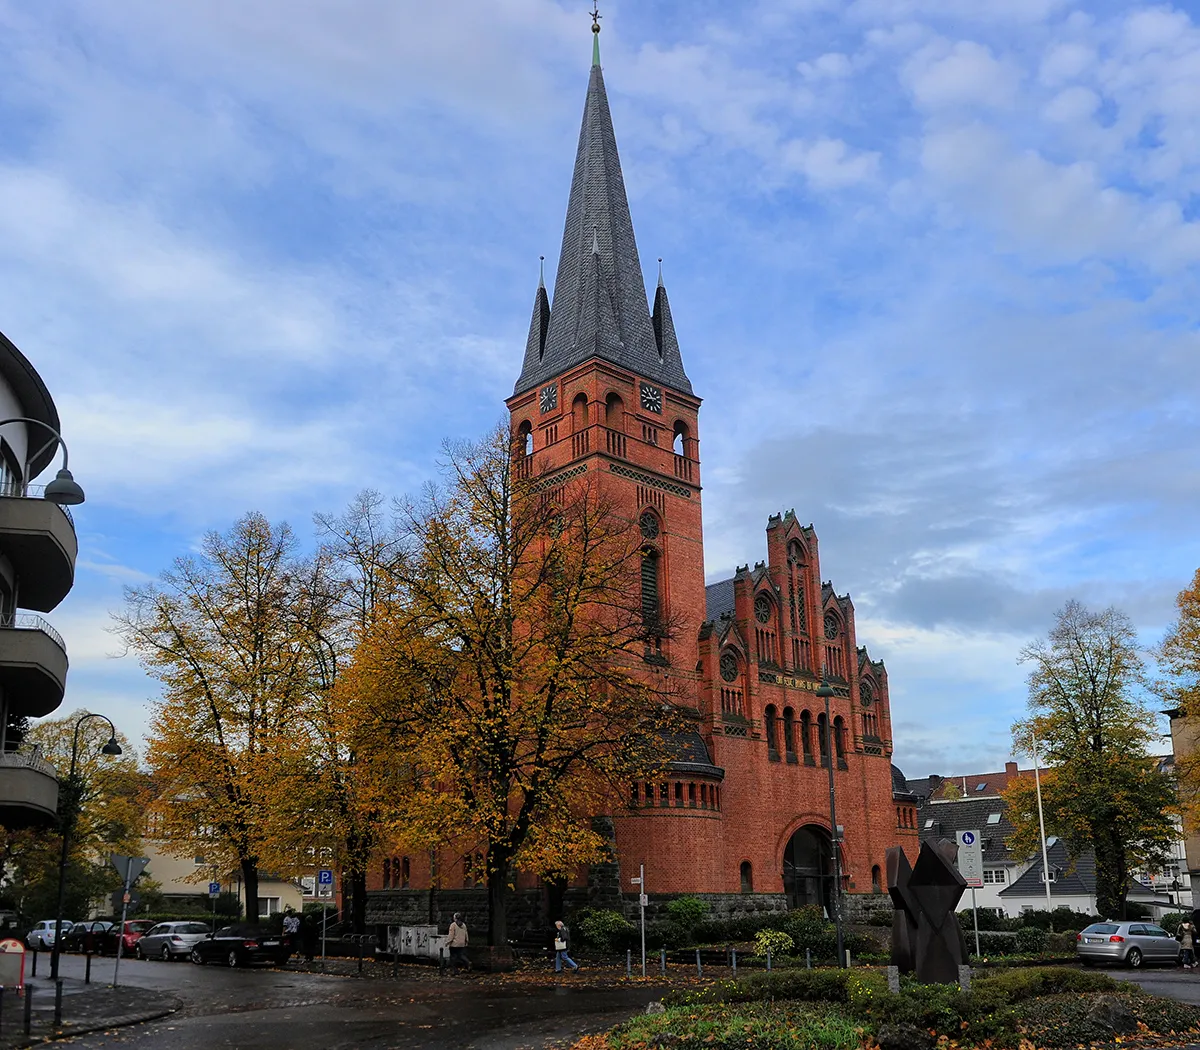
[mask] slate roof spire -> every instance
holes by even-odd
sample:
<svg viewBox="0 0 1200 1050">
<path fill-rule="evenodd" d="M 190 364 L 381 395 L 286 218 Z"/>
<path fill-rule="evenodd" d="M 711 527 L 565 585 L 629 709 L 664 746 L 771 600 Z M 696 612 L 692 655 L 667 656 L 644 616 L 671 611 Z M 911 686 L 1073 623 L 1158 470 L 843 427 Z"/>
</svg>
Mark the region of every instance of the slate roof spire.
<svg viewBox="0 0 1200 1050">
<path fill-rule="evenodd" d="M 663 288 L 656 295 L 655 320 L 651 319 L 599 58 L 599 10 L 593 12 L 593 56 L 553 295 L 547 323 L 542 327 L 541 287 L 535 305 L 522 371 L 513 392 L 519 394 L 595 356 L 690 395 L 693 390 L 684 370 Z"/>
</svg>

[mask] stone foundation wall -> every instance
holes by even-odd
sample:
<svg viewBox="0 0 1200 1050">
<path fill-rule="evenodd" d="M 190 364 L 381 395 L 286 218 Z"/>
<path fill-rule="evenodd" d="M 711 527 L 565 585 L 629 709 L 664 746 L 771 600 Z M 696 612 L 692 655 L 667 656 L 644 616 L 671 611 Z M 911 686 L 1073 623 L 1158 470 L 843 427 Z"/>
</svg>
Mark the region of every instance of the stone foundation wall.
<svg viewBox="0 0 1200 1050">
<path fill-rule="evenodd" d="M 441 933 L 446 931 L 455 912 L 461 912 L 469 930 L 481 944 L 485 938 L 488 925 L 487 891 L 483 887 L 472 889 L 445 889 L 432 892 L 425 890 L 406 889 L 369 891 L 367 895 L 367 924 L 375 926 L 437 925 Z M 507 904 L 507 926 L 510 940 L 527 930 L 548 930 L 560 915 L 547 916 L 545 896 L 541 890 L 510 891 Z M 588 905 L 588 890 L 580 888 L 565 890 L 563 909 L 568 916 L 574 911 Z"/>
<path fill-rule="evenodd" d="M 682 896 L 694 896 L 708 904 L 707 919 L 718 920 L 784 912 L 788 910 L 786 894 L 725 894 L 697 893 L 693 894 L 650 894 L 646 910 L 646 922 L 665 921 L 669 916 L 668 907 L 670 902 Z M 635 894 L 622 899 L 621 908 L 625 916 L 636 923 L 640 916 L 638 898 Z"/>
<path fill-rule="evenodd" d="M 873 917 L 880 916 L 887 919 L 890 923 L 894 909 L 889 894 L 845 894 L 842 899 L 844 921 L 851 923 L 869 923 Z"/>
</svg>

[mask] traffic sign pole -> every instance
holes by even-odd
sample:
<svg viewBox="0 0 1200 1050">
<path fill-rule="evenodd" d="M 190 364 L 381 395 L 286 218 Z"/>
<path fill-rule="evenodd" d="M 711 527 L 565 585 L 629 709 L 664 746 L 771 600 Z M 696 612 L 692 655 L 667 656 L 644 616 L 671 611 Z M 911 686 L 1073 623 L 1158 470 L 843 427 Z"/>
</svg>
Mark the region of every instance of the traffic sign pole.
<svg viewBox="0 0 1200 1050">
<path fill-rule="evenodd" d="M 322 970 L 325 966 L 326 954 L 327 918 L 327 906 L 322 900 L 322 941 L 321 952 Z M 319 869 L 317 878 L 318 886 L 330 886 L 332 894 L 333 878 L 333 872 L 329 869 Z"/>
<path fill-rule="evenodd" d="M 983 868 L 982 845 L 978 830 L 963 830 L 956 833 L 956 842 L 958 846 L 957 863 L 959 871 L 971 889 L 974 936 L 977 957 L 981 955 L 979 936 L 976 888 L 983 885 Z"/>
</svg>

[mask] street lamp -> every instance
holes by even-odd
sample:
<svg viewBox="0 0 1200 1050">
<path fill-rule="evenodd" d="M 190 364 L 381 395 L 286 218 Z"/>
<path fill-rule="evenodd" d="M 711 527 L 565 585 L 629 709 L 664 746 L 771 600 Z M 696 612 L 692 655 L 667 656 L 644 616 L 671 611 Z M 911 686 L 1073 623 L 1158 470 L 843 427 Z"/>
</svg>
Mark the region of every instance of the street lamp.
<svg viewBox="0 0 1200 1050">
<path fill-rule="evenodd" d="M 834 870 L 834 883 L 833 904 L 838 966 L 845 966 L 845 957 L 841 910 L 840 836 L 836 816 L 836 810 L 833 766 L 836 747 L 833 737 L 834 729 L 831 717 L 830 702 L 835 693 L 827 678 L 827 673 L 823 671 L 821 683 L 815 694 L 824 699 L 825 705 L 826 754 L 828 774 L 832 851 Z"/>
<path fill-rule="evenodd" d="M 66 884 L 66 873 L 68 861 L 69 841 L 78 813 L 78 787 L 76 776 L 80 729 L 89 719 L 101 719 L 108 723 L 110 730 L 110 739 L 101 749 L 101 754 L 108 756 L 119 756 L 123 752 L 115 738 L 115 726 L 107 716 L 86 712 L 76 722 L 73 733 L 70 765 L 67 780 L 68 789 L 65 793 L 65 811 L 60 815 L 62 834 L 62 841 L 59 867 L 57 905 L 55 917 L 55 934 L 51 957 L 51 978 L 57 978 L 58 974 Z"/>
<path fill-rule="evenodd" d="M 34 460 L 54 444 L 61 445 L 63 452 L 63 465 L 54 479 L 45 486 L 44 499 L 65 506 L 79 505 L 85 501 L 85 495 L 68 468 L 68 452 L 66 444 L 60 433 L 43 421 L 30 417 L 11 417 L 0 421 L 0 427 L 13 423 L 35 424 L 49 431 L 52 436 L 48 442 L 31 455 L 26 456 L 25 472 L 27 476 L 29 463 Z"/>
</svg>

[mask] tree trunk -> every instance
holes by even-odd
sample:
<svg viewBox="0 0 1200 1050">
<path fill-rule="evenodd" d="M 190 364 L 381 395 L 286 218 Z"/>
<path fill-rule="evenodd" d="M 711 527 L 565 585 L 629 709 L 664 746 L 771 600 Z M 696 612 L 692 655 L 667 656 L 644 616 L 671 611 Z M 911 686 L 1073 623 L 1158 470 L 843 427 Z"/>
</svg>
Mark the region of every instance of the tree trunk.
<svg viewBox="0 0 1200 1050">
<path fill-rule="evenodd" d="M 258 908 L 259 874 L 256 859 L 243 858 L 240 863 L 245 901 L 245 918 L 247 922 L 254 923 L 259 922 Z"/>
<path fill-rule="evenodd" d="M 1125 919 L 1127 889 L 1128 890 L 1124 855 L 1119 843 L 1113 841 L 1113 836 L 1102 834 L 1094 836 L 1094 848 L 1096 871 L 1097 910 L 1102 917 L 1117 919 Z"/>
<path fill-rule="evenodd" d="M 347 876 L 344 885 L 349 888 L 350 896 L 350 915 L 353 932 L 357 934 L 363 934 L 367 932 L 367 921 L 366 917 L 367 903 L 367 877 L 365 871 L 350 871 Z"/>
<path fill-rule="evenodd" d="M 492 946 L 504 946 L 507 940 L 507 918 L 506 913 L 507 891 L 507 864 L 500 870 L 491 870 L 488 874 L 488 915 L 489 919 L 488 944 Z"/>
</svg>

